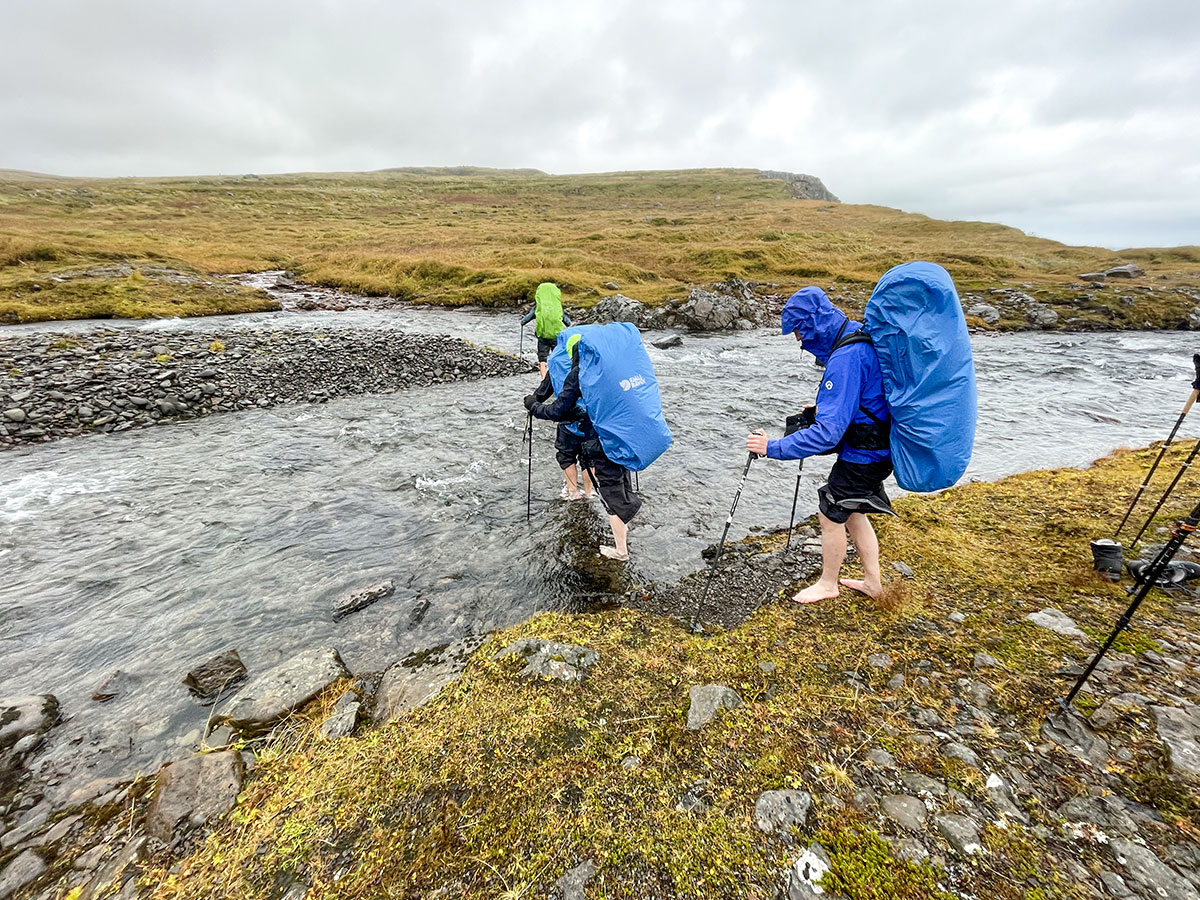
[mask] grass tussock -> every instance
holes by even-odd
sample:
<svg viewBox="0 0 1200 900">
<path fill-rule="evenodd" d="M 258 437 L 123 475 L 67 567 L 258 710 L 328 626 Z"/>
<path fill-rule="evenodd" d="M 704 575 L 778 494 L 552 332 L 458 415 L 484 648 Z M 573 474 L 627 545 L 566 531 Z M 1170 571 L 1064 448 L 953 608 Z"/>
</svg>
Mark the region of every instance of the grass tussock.
<svg viewBox="0 0 1200 900">
<path fill-rule="evenodd" d="M 434 702 L 393 725 L 333 744 L 315 737 L 315 728 L 336 690 L 291 725 L 286 740 L 269 745 L 236 808 L 189 860 L 150 869 L 142 884 L 158 898 L 279 897 L 294 883 L 309 885 L 312 897 L 540 897 L 561 874 L 585 858 L 598 865 L 589 897 L 772 897 L 796 851 L 759 833 L 753 821 L 754 801 L 763 790 L 798 787 L 816 797 L 816 825 L 797 840 L 820 840 L 833 860 L 829 884 L 845 897 L 940 898 L 946 875 L 929 866 L 898 862 L 870 819 L 848 807 L 867 751 L 882 746 L 904 767 L 941 778 L 978 802 L 986 802 L 984 777 L 922 742 L 905 712 L 915 703 L 952 718 L 956 686 L 980 649 L 1002 661 L 986 675 L 997 705 L 1014 723 L 1007 738 L 991 727 L 980 736 L 1015 756 L 1037 741 L 1040 721 L 1066 686 L 1051 673 L 1088 652 L 1080 645 L 1023 621 L 1025 614 L 1053 605 L 1096 634 L 1106 631 L 1127 601 L 1123 590 L 1092 573 L 1087 540 L 1110 532 L 1151 457 L 1150 451 L 1121 452 L 1087 470 L 1055 469 L 898 501 L 899 519 L 880 524 L 884 561 L 905 560 L 916 572 L 914 582 L 893 582 L 885 605 L 845 591 L 839 600 L 809 605 L 770 604 L 737 629 L 698 637 L 673 622 L 628 610 L 572 615 L 547 613 L 495 636 L 474 656 L 464 676 Z M 1070 895 L 1047 846 L 1025 831 L 989 836 L 989 855 L 957 872 L 957 889 L 997 900 Z M 578 644 L 597 650 L 601 658 L 584 683 L 518 681 L 513 660 L 493 658 L 506 643 L 527 635 Z M 1162 776 L 1161 751 L 1144 733 L 1130 738 L 1134 759 L 1110 766 L 1110 775 L 1140 786 L 1138 798 L 1200 827 L 1193 789 Z M 734 687 L 746 703 L 698 732 L 685 730 L 689 687 L 714 682 Z M 1183 623 L 1168 597 L 1154 594 L 1138 615 L 1131 640 Z M 1200 498 L 1200 485 L 1185 484 L 1162 521 Z M 927 673 L 898 692 L 883 687 L 892 672 Z M 884 650 L 894 658 L 892 670 L 872 670 L 865 657 Z M 869 688 L 847 684 L 846 671 L 858 672 Z M 1070 851 L 1087 865 L 1093 851 L 1082 845 Z M 690 812 L 679 808 L 685 794 L 700 800 Z M 956 610 L 967 616 L 960 626 L 947 619 Z"/>
<path fill-rule="evenodd" d="M 945 222 L 882 207 L 795 200 L 784 181 L 764 179 L 754 170 L 705 170 L 552 176 L 532 171 L 396 170 L 357 174 L 281 175 L 264 178 L 42 179 L 11 174 L 0 178 L 0 304 L 11 302 L 20 281 L 106 260 L 160 260 L 208 274 L 286 268 L 299 278 L 352 291 L 431 303 L 506 306 L 528 302 L 533 285 L 549 279 L 560 283 L 571 305 L 588 306 L 606 292 L 606 281 L 650 304 L 732 276 L 793 289 L 801 283 L 870 285 L 891 265 L 920 257 L 945 265 L 962 288 L 1012 284 L 1036 291 L 1121 262 L 1139 262 L 1158 291 L 1154 304 L 1135 294 L 1133 306 L 1103 299 L 1077 316 L 1100 327 L 1176 327 L 1193 307 L 1174 297 L 1171 287 L 1194 282 L 1200 271 L 1200 249 L 1122 251 L 1068 246 L 989 223 Z"/>
</svg>

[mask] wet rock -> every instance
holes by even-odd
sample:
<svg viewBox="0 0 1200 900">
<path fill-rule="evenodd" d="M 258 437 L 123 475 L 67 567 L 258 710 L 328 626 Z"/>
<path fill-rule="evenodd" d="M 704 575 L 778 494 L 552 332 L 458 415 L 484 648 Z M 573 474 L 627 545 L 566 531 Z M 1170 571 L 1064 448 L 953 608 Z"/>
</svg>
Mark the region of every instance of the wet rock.
<svg viewBox="0 0 1200 900">
<path fill-rule="evenodd" d="M 146 830 L 149 835 L 169 843 L 178 835 L 203 824 L 213 817 L 223 814 L 233 807 L 241 786 L 244 770 L 241 755 L 233 751 L 223 751 L 215 753 L 193 756 L 167 765 L 159 772 L 153 798 L 147 815 Z"/>
<path fill-rule="evenodd" d="M 1040 627 L 1046 628 L 1065 637 L 1081 638 L 1087 640 L 1088 636 L 1083 632 L 1069 616 L 1054 608 L 1045 608 L 1045 609 L 1026 615 L 1024 619 Z"/>
<path fill-rule="evenodd" d="M 966 310 L 966 315 L 977 317 L 989 325 L 995 325 L 1001 319 L 1001 314 L 997 308 L 989 304 L 979 303 L 973 305 Z"/>
<path fill-rule="evenodd" d="M 684 345 L 683 338 L 679 335 L 673 335 L 667 338 L 652 342 L 652 345 L 660 349 L 670 349 Z"/>
<path fill-rule="evenodd" d="M 975 768 L 979 768 L 979 760 L 977 754 L 970 748 L 958 742 L 950 742 L 943 746 L 941 750 L 942 756 L 947 758 L 956 759 L 967 765 Z"/>
<path fill-rule="evenodd" d="M 978 829 L 974 822 L 965 816 L 956 814 L 946 814 L 934 816 L 934 824 L 937 830 L 957 854 L 969 856 L 981 853 L 983 849 L 981 843 Z"/>
<path fill-rule="evenodd" d="M 755 818 L 758 828 L 766 834 L 786 833 L 791 826 L 802 827 L 806 825 L 812 804 L 812 797 L 808 792 L 797 790 L 773 790 L 762 793 L 755 804 Z"/>
<path fill-rule="evenodd" d="M 1088 722 L 1094 728 L 1110 728 L 1120 720 L 1123 715 L 1146 710 L 1150 703 L 1150 699 L 1144 695 L 1134 692 L 1124 692 L 1108 699 L 1090 715 Z"/>
<path fill-rule="evenodd" d="M 517 675 L 523 678 L 544 678 L 566 682 L 580 682 L 599 659 L 598 653 L 584 647 L 541 639 L 523 638 L 511 644 L 496 654 L 495 660 L 520 655 L 525 661 L 526 665 Z"/>
<path fill-rule="evenodd" d="M 377 725 L 387 724 L 397 719 L 409 710 L 422 706 L 436 698 L 446 686 L 456 680 L 464 670 L 471 654 L 482 642 L 482 638 L 473 636 L 409 657 L 394 664 L 387 669 L 375 693 L 375 701 L 371 716 Z"/>
<path fill-rule="evenodd" d="M 744 704 L 737 692 L 726 686 L 717 684 L 710 684 L 701 686 L 694 686 L 689 690 L 690 702 L 686 729 L 697 730 L 712 721 L 721 709 L 736 709 Z"/>
<path fill-rule="evenodd" d="M 307 702 L 338 679 L 350 676 L 336 649 L 330 648 L 318 648 L 301 653 L 292 659 L 253 678 L 228 701 L 216 717 L 216 721 L 229 724 L 240 731 L 261 730 L 273 724 L 295 708 Z"/>
<path fill-rule="evenodd" d="M 375 603 L 380 600 L 393 594 L 395 589 L 394 582 L 390 579 L 376 584 L 347 594 L 338 599 L 333 605 L 332 614 L 334 621 L 338 621 Z"/>
<path fill-rule="evenodd" d="M 133 681 L 130 675 L 118 669 L 106 676 L 93 693 L 91 699 L 96 702 L 107 702 L 127 692 Z"/>
<path fill-rule="evenodd" d="M 1200 776 L 1200 707 L 1188 704 L 1182 707 L 1170 707 L 1153 705 L 1149 708 L 1155 717 L 1157 733 L 1168 751 L 1170 768 L 1174 771 Z"/>
<path fill-rule="evenodd" d="M 332 708 L 330 714 L 322 724 L 320 728 L 320 734 L 327 739 L 334 739 L 349 736 L 357 726 L 361 707 L 361 697 L 353 690 L 347 690 L 336 702 Z"/>
<path fill-rule="evenodd" d="M 247 676 L 247 670 L 236 650 L 231 649 L 190 670 L 182 681 L 196 697 L 210 701 L 216 698 L 221 692 L 238 684 Z"/>
<path fill-rule="evenodd" d="M 0 698 L 0 752 L 13 747 L 21 740 L 43 734 L 56 724 L 59 718 L 59 708 L 57 698 L 50 694 L 43 695 L 29 695 Z"/>
<path fill-rule="evenodd" d="M 0 873 L 0 900 L 4 900 L 34 881 L 47 870 L 47 865 L 40 855 L 31 850 L 26 850 L 14 858 Z"/>
<path fill-rule="evenodd" d="M 1145 277 L 1145 270 L 1134 264 L 1128 264 L 1110 268 L 1105 271 L 1104 275 L 1110 278 L 1125 278 L 1127 279 Z"/>
<path fill-rule="evenodd" d="M 928 814 L 928 810 L 922 801 L 914 797 L 906 795 L 887 795 L 880 800 L 880 806 L 885 815 L 907 831 L 918 832 L 923 831 Z"/>
<path fill-rule="evenodd" d="M 568 871 L 555 882 L 554 891 L 551 896 L 557 900 L 585 900 L 585 888 L 598 871 L 594 861 L 587 859 Z"/>
<path fill-rule="evenodd" d="M 1074 713 L 1067 711 L 1048 714 L 1042 725 L 1041 732 L 1043 738 L 1061 747 L 1078 758 L 1088 762 L 1097 767 L 1103 767 L 1107 761 L 1108 753 L 1107 744 L 1100 738 Z"/>
<path fill-rule="evenodd" d="M 1166 900 L 1200 900 L 1200 895 L 1185 878 L 1161 861 L 1155 853 L 1148 848 L 1127 839 L 1118 838 L 1110 841 L 1108 847 L 1118 861 L 1125 869 L 1125 881 L 1131 884 L 1137 892 L 1148 898 L 1162 898 Z"/>
<path fill-rule="evenodd" d="M 835 900 L 834 896 L 829 894 L 821 886 L 822 879 L 831 866 L 830 858 L 824 849 L 820 844 L 813 842 L 794 861 L 788 875 L 786 885 L 786 900 Z"/>
</svg>

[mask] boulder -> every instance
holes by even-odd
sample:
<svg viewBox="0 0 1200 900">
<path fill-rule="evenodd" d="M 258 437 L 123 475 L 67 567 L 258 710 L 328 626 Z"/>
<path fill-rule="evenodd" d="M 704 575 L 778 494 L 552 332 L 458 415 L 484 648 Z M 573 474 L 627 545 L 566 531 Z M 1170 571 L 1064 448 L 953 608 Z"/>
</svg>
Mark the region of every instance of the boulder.
<svg viewBox="0 0 1200 900">
<path fill-rule="evenodd" d="M 637 326 L 642 328 L 642 322 L 647 313 L 647 307 L 639 301 L 618 293 L 597 302 L 591 309 L 590 314 L 591 321 L 598 324 L 612 322 L 630 322 Z"/>
<path fill-rule="evenodd" d="M 807 822 L 812 804 L 812 797 L 808 792 L 797 790 L 774 790 L 763 792 L 755 803 L 755 820 L 759 829 L 766 834 L 786 833 L 791 826 L 804 827 Z"/>
<path fill-rule="evenodd" d="M 742 697 L 725 685 L 709 684 L 691 687 L 689 692 L 690 702 L 686 727 L 689 730 L 698 730 L 713 720 L 721 709 L 736 709 L 743 705 Z"/>
<path fill-rule="evenodd" d="M 1088 637 L 1076 624 L 1071 618 L 1056 608 L 1045 608 L 1045 609 L 1026 615 L 1024 619 L 1040 627 L 1046 628 L 1062 636 L 1087 639 Z"/>
<path fill-rule="evenodd" d="M 1171 707 L 1152 705 L 1150 709 L 1154 716 L 1158 735 L 1168 751 L 1170 768 L 1174 771 L 1200 777 L 1200 708 L 1189 704 L 1182 707 Z"/>
<path fill-rule="evenodd" d="M 344 595 L 334 602 L 332 610 L 333 621 L 338 621 L 373 604 L 377 601 L 393 594 L 395 589 L 393 580 L 387 580 L 376 584 Z"/>
<path fill-rule="evenodd" d="M 436 698 L 445 687 L 459 677 L 464 669 L 471 653 L 480 645 L 481 639 L 474 636 L 395 663 L 386 670 L 376 691 L 372 719 L 379 725 L 392 722 L 409 710 L 420 707 Z"/>
<path fill-rule="evenodd" d="M 214 699 L 223 691 L 240 683 L 247 676 L 247 670 L 236 650 L 231 649 L 197 666 L 188 672 L 183 682 L 195 696 L 208 700 Z"/>
<path fill-rule="evenodd" d="M 1057 312 L 1048 306 L 1040 303 L 1034 303 L 1029 306 L 1026 312 L 1026 319 L 1029 324 L 1035 327 L 1042 328 L 1053 326 L 1057 324 L 1059 317 Z"/>
<path fill-rule="evenodd" d="M 683 338 L 677 334 L 660 340 L 652 342 L 652 345 L 660 349 L 668 349 L 678 347 L 683 345 Z"/>
<path fill-rule="evenodd" d="M 581 681 L 586 675 L 588 670 L 600 659 L 595 651 L 579 646 L 540 639 L 524 638 L 516 641 L 496 654 L 495 660 L 519 655 L 527 663 L 517 675 L 524 678 L 545 678 L 567 682 Z"/>
<path fill-rule="evenodd" d="M 1125 264 L 1127 265 L 1118 266 L 1107 269 L 1103 274 L 1108 277 L 1125 278 L 1129 279 L 1143 277 L 1146 273 L 1141 267 L 1134 264 Z"/>
<path fill-rule="evenodd" d="M 1001 315 L 997 308 L 989 304 L 982 303 L 978 303 L 973 305 L 966 310 L 967 315 L 976 317 L 980 319 L 988 325 L 994 325 L 999 322 Z"/>
<path fill-rule="evenodd" d="M 223 814 L 233 807 L 242 783 L 244 769 L 241 754 L 235 751 L 225 751 L 191 757 L 167 765 L 159 772 L 153 798 L 147 815 L 146 828 L 148 834 L 167 843 L 191 828 L 200 827 L 212 817 Z"/>
<path fill-rule="evenodd" d="M 59 706 L 55 695 L 29 695 L 0 698 L 0 751 L 7 750 L 25 738 L 43 734 L 56 724 L 59 718 Z"/>
<path fill-rule="evenodd" d="M 254 677 L 233 697 L 227 702 L 215 718 L 219 722 L 227 723 L 240 731 L 252 732 L 265 729 L 294 709 L 310 700 L 340 678 L 348 677 L 349 673 L 335 648 L 319 648 L 306 651 L 286 662 Z"/>
</svg>

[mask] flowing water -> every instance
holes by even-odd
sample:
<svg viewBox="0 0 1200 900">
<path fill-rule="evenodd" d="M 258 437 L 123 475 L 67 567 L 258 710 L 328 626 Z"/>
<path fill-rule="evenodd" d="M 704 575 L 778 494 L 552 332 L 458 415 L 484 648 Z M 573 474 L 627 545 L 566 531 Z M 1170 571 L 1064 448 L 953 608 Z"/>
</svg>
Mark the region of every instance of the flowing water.
<svg viewBox="0 0 1200 900">
<path fill-rule="evenodd" d="M 778 437 L 784 417 L 812 398 L 820 372 L 791 338 L 760 332 L 684 336 L 683 347 L 651 351 L 675 445 L 639 479 L 645 506 L 631 528 L 632 565 L 628 574 L 594 556 L 606 528 L 598 505 L 561 503 L 551 424 L 535 422 L 531 523 L 527 524 L 523 396 L 537 383 L 534 375 L 337 399 L 326 404 L 228 413 L 170 426 L 72 439 L 0 454 L 0 695 L 53 692 L 65 711 L 48 759 L 70 771 L 66 783 L 138 771 L 184 754 L 197 742 L 209 711 L 191 698 L 180 680 L 193 664 L 235 647 L 253 674 L 313 646 L 336 646 L 353 671 L 377 671 L 407 654 L 522 620 L 539 610 L 569 605 L 578 593 L 672 580 L 702 567 L 701 549 L 717 540 L 745 459 L 744 435 L 757 426 Z M 974 338 L 981 412 L 975 455 L 967 477 L 988 479 L 1048 466 L 1083 465 L 1121 445 L 1142 445 L 1166 436 L 1188 395 L 1195 338 L 1186 333 L 1066 335 L 1028 333 Z M 386 328 L 449 333 L 510 352 L 518 347 L 517 315 L 420 309 L 241 316 L 205 322 L 203 327 Z M 765 461 L 753 465 L 731 536 L 787 525 L 796 464 Z M 395 580 L 396 594 L 340 622 L 332 622 L 329 605 L 342 593 L 386 579 Z M 815 511 L 815 491 L 832 458 L 809 461 L 801 485 L 798 519 Z M 89 699 L 105 675 L 117 668 L 131 677 L 126 693 L 105 705 Z M 195 328 L 196 322 L 157 322 L 103 327 Z M 1199 420 L 1185 424 L 1180 437 L 1200 434 Z M 79 322 L 45 331 L 98 327 Z"/>
</svg>

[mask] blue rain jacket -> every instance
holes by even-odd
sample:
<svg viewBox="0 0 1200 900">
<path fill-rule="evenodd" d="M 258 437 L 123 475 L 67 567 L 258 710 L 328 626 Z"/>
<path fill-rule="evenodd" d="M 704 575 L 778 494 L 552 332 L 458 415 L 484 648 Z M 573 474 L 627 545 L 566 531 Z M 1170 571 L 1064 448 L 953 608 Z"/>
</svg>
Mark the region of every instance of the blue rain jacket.
<svg viewBox="0 0 1200 900">
<path fill-rule="evenodd" d="M 817 412 L 814 425 L 767 444 L 767 457 L 775 459 L 799 459 L 828 452 L 838 446 L 851 423 L 871 424 L 872 419 L 858 407 L 863 407 L 885 423 L 891 420 L 877 354 L 872 344 L 858 341 L 844 346 L 833 353 L 833 346 L 844 324 L 843 336 L 862 330 L 862 324 L 852 320 L 834 306 L 819 287 L 806 287 L 793 294 L 784 307 L 781 318 L 782 334 L 799 333 L 803 349 L 811 353 L 825 368 L 816 399 Z M 852 463 L 868 463 L 890 458 L 890 450 L 863 450 L 843 447 L 838 457 Z"/>
</svg>

